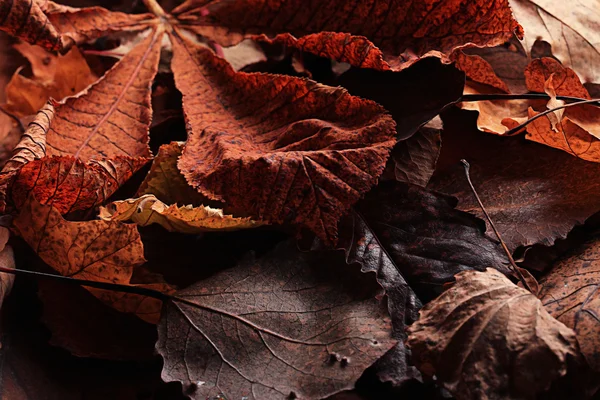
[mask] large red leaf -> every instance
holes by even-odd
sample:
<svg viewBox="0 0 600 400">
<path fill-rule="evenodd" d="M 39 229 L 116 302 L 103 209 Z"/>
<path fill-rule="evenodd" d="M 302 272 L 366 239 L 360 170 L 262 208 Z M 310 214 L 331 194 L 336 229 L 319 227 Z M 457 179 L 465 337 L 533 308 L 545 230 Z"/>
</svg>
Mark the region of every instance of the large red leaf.
<svg viewBox="0 0 600 400">
<path fill-rule="evenodd" d="M 375 184 L 384 167 L 394 140 L 394 122 L 384 109 L 373 102 L 352 96 L 340 88 L 332 88 L 299 78 L 253 73 L 236 73 L 226 61 L 217 57 L 210 51 L 177 34 L 171 36 L 174 54 L 172 64 L 176 85 L 182 93 L 186 120 L 191 132 L 178 165 L 189 183 L 211 199 L 225 201 L 235 208 L 243 210 L 260 220 L 277 223 L 292 222 L 307 227 L 329 242 L 336 241 L 336 224 L 343 212 Z"/>
<path fill-rule="evenodd" d="M 477 1 L 451 0 L 426 0 L 409 2 L 386 0 L 381 1 L 361 0 L 324 2 L 251 0 L 235 1 L 228 0 L 200 1 L 190 0 L 175 9 L 174 13 L 187 28 L 206 36 L 224 45 L 232 45 L 249 36 L 264 34 L 288 45 L 329 58 L 333 58 L 359 67 L 401 70 L 423 57 L 437 56 L 447 60 L 456 49 L 467 46 L 495 46 L 503 43 L 516 32 L 521 37 L 522 29 L 512 16 L 507 0 Z"/>
</svg>

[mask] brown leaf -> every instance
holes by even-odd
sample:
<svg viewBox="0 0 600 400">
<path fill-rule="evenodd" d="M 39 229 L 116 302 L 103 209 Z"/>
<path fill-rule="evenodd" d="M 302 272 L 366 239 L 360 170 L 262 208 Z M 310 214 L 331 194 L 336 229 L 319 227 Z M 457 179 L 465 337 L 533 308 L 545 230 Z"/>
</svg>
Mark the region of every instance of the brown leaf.
<svg viewBox="0 0 600 400">
<path fill-rule="evenodd" d="M 232 269 L 227 270 L 176 293 L 177 299 L 166 304 L 159 326 L 158 350 L 164 360 L 162 380 L 182 382 L 185 391 L 195 400 L 220 395 L 229 398 L 263 399 L 268 398 L 322 398 L 353 387 L 361 372 L 396 343 L 390 336 L 390 322 L 370 290 L 365 290 L 364 279 L 357 279 L 346 266 L 299 252 L 294 241 L 288 241 L 258 260 L 247 260 Z"/>
<path fill-rule="evenodd" d="M 139 198 L 113 202 L 105 207 L 100 208 L 99 218 L 106 221 L 132 221 L 141 226 L 147 226 L 154 223 L 159 224 L 169 231 L 193 234 L 209 231 L 223 231 L 245 229 L 261 226 L 262 224 L 247 218 L 238 218 L 224 214 L 223 210 L 204 206 L 192 207 L 191 205 L 180 207 L 176 205 L 167 205 L 159 200 L 153 195 L 144 195 Z"/>
<path fill-rule="evenodd" d="M 465 158 L 471 165 L 471 177 L 476 188 L 493 221 L 510 249 L 537 244 L 552 245 L 557 238 L 565 238 L 574 226 L 582 223 L 597 212 L 600 199 L 600 184 L 596 178 L 600 172 L 600 166 L 578 159 L 558 150 L 527 141 L 522 137 L 505 138 L 482 134 L 475 129 L 473 120 L 467 119 L 461 124 L 456 116 L 445 121 L 444 146 L 439 160 L 449 157 L 438 164 L 452 165 L 434 176 L 428 187 L 459 197 L 459 209 L 483 217 L 472 193 L 468 186 L 459 160 Z"/>
<path fill-rule="evenodd" d="M 13 0 L 0 2 L 0 30 L 4 31 L 12 35 L 20 38 L 30 43 L 39 45 L 50 51 L 65 51 L 72 45 L 72 41 L 67 40 L 60 35 L 44 13 L 41 6 L 44 1 L 34 0 Z"/>
<path fill-rule="evenodd" d="M 394 143 L 394 121 L 378 104 L 351 96 L 344 89 L 327 87 L 304 79 L 255 73 L 235 73 L 229 65 L 206 48 L 199 46 L 179 35 L 171 35 L 173 54 L 172 68 L 177 86 L 182 92 L 186 120 L 191 132 L 178 166 L 189 183 L 209 198 L 226 202 L 236 209 L 240 209 L 257 219 L 276 223 L 291 222 L 307 227 L 329 242 L 335 242 L 337 221 L 344 211 L 375 184 L 384 167 L 390 150 Z"/>
<path fill-rule="evenodd" d="M 510 0 L 510 4 L 517 20 L 525 26 L 524 46 L 529 54 L 536 40 L 544 40 L 551 45 L 553 54 L 567 67 L 574 69 L 585 82 L 600 82 L 600 72 L 597 67 L 600 63 L 600 5 L 597 0 L 581 0 L 574 4 L 552 0 Z"/>
<path fill-rule="evenodd" d="M 596 238 L 573 251 L 568 255 L 557 262 L 552 269 L 540 282 L 541 288 L 540 299 L 550 314 L 574 330 L 582 352 L 590 366 L 600 373 L 600 344 L 598 336 L 600 329 L 600 243 Z"/>
<path fill-rule="evenodd" d="M 145 262 L 143 254 L 143 245 L 135 225 L 128 225 L 118 222 L 95 221 L 75 222 L 64 220 L 59 211 L 55 207 L 39 204 L 34 197 L 30 196 L 22 207 L 20 213 L 14 220 L 14 225 L 19 234 L 33 249 L 41 259 L 62 275 L 81 279 L 122 284 L 130 284 L 133 268 Z M 157 322 L 162 302 L 156 299 L 134 294 L 108 291 L 91 288 L 87 288 L 92 294 L 120 311 L 134 313 L 146 321 Z M 172 291 L 166 284 L 142 285 L 167 292 Z"/>
<path fill-rule="evenodd" d="M 19 70 L 15 73 L 6 88 L 7 96 L 7 109 L 19 117 L 35 114 L 51 98 L 61 101 L 64 97 L 75 95 L 98 79 L 91 71 L 85 59 L 76 47 L 72 48 L 67 54 L 57 56 L 38 47 L 22 43 L 15 46 L 19 52 L 29 60 L 33 73 L 33 78 L 28 78 L 22 75 Z"/>
<path fill-rule="evenodd" d="M 148 173 L 138 190 L 137 196 L 141 196 L 147 194 L 152 194 L 165 203 L 183 205 L 187 204 L 200 205 L 204 203 L 207 199 L 196 190 L 189 185 L 177 167 L 177 162 L 182 153 L 184 142 L 171 142 L 160 147 Z"/>
<path fill-rule="evenodd" d="M 574 331 L 552 318 L 534 295 L 517 286 L 496 270 L 489 269 L 484 272 L 467 271 L 456 274 L 456 282 L 439 297 L 421 309 L 419 320 L 409 328 L 408 345 L 413 353 L 413 360 L 423 373 L 431 376 L 435 375 L 439 383 L 452 392 L 457 399 L 498 399 L 533 398 L 548 389 L 554 380 L 566 374 L 568 361 L 580 357 Z"/>
<path fill-rule="evenodd" d="M 88 42 L 101 37 L 117 33 L 142 30 L 148 27 L 156 24 L 156 18 L 151 14 L 127 14 L 119 12 L 110 11 L 102 7 L 73 8 L 45 0 L 43 6 L 44 11 L 50 21 L 63 36 L 67 36 L 78 44 Z"/>
<path fill-rule="evenodd" d="M 76 97 L 67 99 L 64 104 L 59 104 L 56 108 L 56 115 L 50 126 L 47 137 L 48 155 L 71 155 L 84 161 L 116 156 L 145 157 L 151 156 L 148 144 L 149 140 L 148 133 L 152 118 L 151 99 L 151 84 L 157 72 L 163 31 L 159 29 L 151 33 L 96 83 Z"/>
<path fill-rule="evenodd" d="M 522 29 L 513 18 L 507 0 L 482 1 L 472 2 L 467 5 L 456 0 L 431 0 L 421 1 L 417 4 L 387 0 L 375 2 L 365 0 L 341 1 L 325 4 L 319 2 L 250 0 L 240 1 L 198 1 L 190 0 L 172 11 L 188 28 L 227 46 L 237 43 L 247 36 L 266 34 L 260 38 L 283 43 L 320 56 L 346 62 L 358 67 L 401 70 L 411 65 L 421 58 L 435 56 L 447 61 L 456 49 L 467 46 L 495 46 L 503 43 L 515 33 L 522 36 Z"/>
<path fill-rule="evenodd" d="M 10 232 L 8 228 L 0 226 L 0 267 L 15 269 L 15 260 L 13 250 L 11 246 L 7 244 L 8 240 L 10 236 Z M 0 273 L 0 309 L 4 301 L 10 292 L 14 283 L 15 275 L 7 273 Z"/>
</svg>

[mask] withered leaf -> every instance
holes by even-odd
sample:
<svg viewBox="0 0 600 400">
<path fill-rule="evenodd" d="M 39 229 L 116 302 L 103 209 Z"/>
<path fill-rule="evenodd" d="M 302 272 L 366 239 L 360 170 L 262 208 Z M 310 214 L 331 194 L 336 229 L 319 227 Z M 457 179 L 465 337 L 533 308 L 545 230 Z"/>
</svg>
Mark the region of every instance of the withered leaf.
<svg viewBox="0 0 600 400">
<path fill-rule="evenodd" d="M 180 381 L 189 395 L 195 399 L 218 396 L 249 399 L 321 398 L 351 388 L 365 369 L 396 343 L 390 336 L 390 321 L 371 291 L 365 289 L 364 274 L 358 281 L 345 264 L 328 261 L 297 251 L 294 241 L 287 241 L 259 260 L 247 260 L 234 267 L 176 293 L 176 299 L 165 304 L 159 328 L 158 350 L 164 360 L 162 378 L 166 381 Z"/>
<path fill-rule="evenodd" d="M 382 107 L 370 101 L 351 96 L 344 89 L 327 87 L 311 81 L 292 77 L 233 71 L 230 65 L 210 51 L 177 34 L 170 34 L 173 50 L 172 68 L 177 86 L 182 93 L 186 121 L 191 131 L 178 165 L 187 181 L 210 199 L 224 201 L 235 209 L 240 209 L 257 219 L 273 223 L 291 222 L 307 227 L 328 242 L 336 242 L 337 222 L 343 212 L 375 184 L 384 167 L 394 141 L 394 122 Z"/>
<path fill-rule="evenodd" d="M 553 318 L 534 295 L 524 289 L 518 287 L 496 270 L 490 268 L 484 272 L 474 271 L 465 271 L 456 275 L 456 282 L 439 297 L 421 308 L 419 320 L 409 328 L 408 345 L 411 349 L 414 362 L 425 375 L 436 376 L 438 382 L 451 391 L 457 399 L 498 399 L 533 398 L 548 389 L 554 380 L 566 374 L 568 362 L 580 357 L 575 332 Z"/>
<path fill-rule="evenodd" d="M 44 13 L 41 6 L 42 1 L 36 0 L 12 0 L 10 1 L 0 1 L 0 30 L 4 31 L 12 35 L 20 38 L 30 43 L 42 46 L 50 51 L 66 51 L 74 42 L 64 39 L 50 22 Z"/>
<path fill-rule="evenodd" d="M 10 232 L 8 228 L 0 226 L 0 265 L 4 268 L 15 268 L 15 260 L 12 247 L 7 243 L 10 236 Z M 10 292 L 14 283 L 15 275 L 7 273 L 0 273 L 0 309 L 6 297 Z"/>
<path fill-rule="evenodd" d="M 127 14 L 108 10 L 102 7 L 95 7 L 77 8 L 65 6 L 54 2 L 45 0 L 43 2 L 43 9 L 49 20 L 54 26 L 63 36 L 67 36 L 78 44 L 81 44 L 105 36 L 120 32 L 135 31 L 139 31 L 156 24 L 156 18 L 151 14 Z"/>
<path fill-rule="evenodd" d="M 449 167 L 442 168 L 432 179 L 428 187 L 459 197 L 458 209 L 483 217 L 464 176 L 464 171 L 458 160 L 463 158 L 470 161 L 472 180 L 486 208 L 508 246 L 513 252 L 517 247 L 537 244 L 552 245 L 557 238 L 564 238 L 571 229 L 597 212 L 600 198 L 600 185 L 596 177 L 600 174 L 600 166 L 574 157 L 561 151 L 527 141 L 522 137 L 503 138 L 491 135 L 484 135 L 476 130 L 474 121 L 457 114 L 445 116 L 444 145 L 440 159 Z"/>
<path fill-rule="evenodd" d="M 331 58 L 365 68 L 400 70 L 409 66 L 421 58 L 435 55 L 447 61 L 455 49 L 467 46 L 493 46 L 501 44 L 515 33 L 522 36 L 522 29 L 513 18 L 507 0 L 481 1 L 470 2 L 468 6 L 456 0 L 427 0 L 416 3 L 396 2 L 389 0 L 373 2 L 368 0 L 338 1 L 325 5 L 319 2 L 250 0 L 198 2 L 191 0 L 176 8 L 173 12 L 187 28 L 227 46 L 237 43 L 246 37 L 263 34 L 270 36 L 270 41 L 277 41 L 326 58 Z"/>
<path fill-rule="evenodd" d="M 508 275 L 507 261 L 499 245 L 485 235 L 484 222 L 464 212 L 455 210 L 456 202 L 455 198 L 404 183 L 384 182 L 364 197 L 357 205 L 354 221 L 342 220 L 348 228 L 342 229 L 339 246 L 364 256 L 369 255 L 373 262 L 381 262 L 380 256 L 385 255 L 391 259 L 397 269 L 421 299 L 427 302 L 441 292 L 442 285 L 453 280 L 453 276 L 459 272 L 472 269 L 483 270 L 491 265 Z"/>
<path fill-rule="evenodd" d="M 73 47 L 67 54 L 57 56 L 41 48 L 23 43 L 14 46 L 17 50 L 29 60 L 33 74 L 32 78 L 25 77 L 19 70 L 15 73 L 6 87 L 7 101 L 6 108 L 16 115 L 21 117 L 35 114 L 51 98 L 61 101 L 64 97 L 75 95 L 98 79 L 91 71 L 85 59 L 77 48 Z"/>
<path fill-rule="evenodd" d="M 600 341 L 598 335 L 600 331 L 600 243 L 598 239 L 594 239 L 571 252 L 571 253 L 557 262 L 549 273 L 540 280 L 541 288 L 540 298 L 546 309 L 550 314 L 574 330 L 581 350 L 589 365 L 600 372 Z"/>
<path fill-rule="evenodd" d="M 115 222 L 97 221 L 73 222 L 65 220 L 54 207 L 41 204 L 31 195 L 22 207 L 20 212 L 13 222 L 18 233 L 29 244 L 42 260 L 62 275 L 82 279 L 123 284 L 130 284 L 133 268 L 144 263 L 143 246 L 136 226 Z M 135 294 L 107 291 L 88 287 L 90 292 L 103 301 L 121 311 L 134 313 L 143 319 L 153 323 L 157 320 L 161 305 L 159 300 Z M 142 285 L 167 292 L 173 290 L 166 285 L 159 283 L 152 285 Z"/>
<path fill-rule="evenodd" d="M 117 201 L 100 208 L 99 218 L 108 221 L 126 221 L 130 220 L 141 226 L 146 226 L 154 223 L 159 224 L 169 231 L 194 234 L 209 231 L 221 231 L 245 229 L 261 226 L 262 224 L 247 218 L 239 218 L 224 214 L 223 210 L 212 208 L 208 206 L 200 206 L 194 207 L 190 205 L 180 207 L 176 205 L 167 205 L 152 195 L 143 195 L 142 197 L 121 201 Z"/>
<path fill-rule="evenodd" d="M 566 67 L 573 68 L 585 82 L 600 82 L 600 72 L 597 67 L 600 63 L 600 4 L 595 0 L 580 0 L 575 5 L 565 2 L 549 0 L 510 0 L 510 4 L 517 20 L 525 26 L 524 45 L 525 49 L 530 52 L 536 40 L 544 40 L 552 46 L 552 52 Z"/>
<path fill-rule="evenodd" d="M 163 31 L 159 29 L 151 33 L 97 82 L 77 97 L 67 99 L 64 104 L 59 104 L 47 135 L 48 155 L 71 155 L 84 161 L 116 156 L 147 157 L 151 156 L 148 144 L 149 140 L 148 133 L 152 118 L 151 99 L 151 84 L 157 72 Z"/>
</svg>

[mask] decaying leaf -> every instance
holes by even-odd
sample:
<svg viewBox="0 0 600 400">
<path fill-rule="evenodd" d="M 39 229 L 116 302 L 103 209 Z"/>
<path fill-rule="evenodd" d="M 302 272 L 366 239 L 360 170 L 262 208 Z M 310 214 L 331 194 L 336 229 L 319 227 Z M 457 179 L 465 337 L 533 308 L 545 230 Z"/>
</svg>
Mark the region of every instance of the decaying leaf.
<svg viewBox="0 0 600 400">
<path fill-rule="evenodd" d="M 414 362 L 425 375 L 433 376 L 458 399 L 508 399 L 523 398 L 532 399 L 548 389 L 554 380 L 566 374 L 569 361 L 580 357 L 575 332 L 553 318 L 534 295 L 524 289 L 518 287 L 496 270 L 490 268 L 484 272 L 474 271 L 465 271 L 456 275 L 456 282 L 439 297 L 423 307 L 416 323 L 409 327 L 408 345 L 411 349 Z"/>
<path fill-rule="evenodd" d="M 600 199 L 600 185 L 597 178 L 600 173 L 600 166 L 574 157 L 558 150 L 527 141 L 522 136 L 506 138 L 483 134 L 474 129 L 475 124 L 460 123 L 457 118 L 466 116 L 457 114 L 446 118 L 441 159 L 445 158 L 444 163 L 451 166 L 439 171 L 432 179 L 429 188 L 456 196 L 459 200 L 458 209 L 484 217 L 466 181 L 460 159 L 470 160 L 472 180 L 491 217 L 511 251 L 518 247 L 536 244 L 552 245 L 557 238 L 565 238 L 574 226 L 582 223 L 597 212 Z"/>
<path fill-rule="evenodd" d="M 286 242 L 257 261 L 249 260 L 176 293 L 177 299 L 166 304 L 161 318 L 157 348 L 164 360 L 162 376 L 165 381 L 180 381 L 189 395 L 195 399 L 218 396 L 253 399 L 280 398 L 322 398 L 353 387 L 356 380 L 366 368 L 396 343 L 390 336 L 390 321 L 370 290 L 365 291 L 364 278 L 357 281 L 347 266 L 328 262 L 324 269 L 323 261 L 298 251 L 294 242 Z"/>
<path fill-rule="evenodd" d="M 259 39 L 282 43 L 322 56 L 365 68 L 401 70 L 409 66 L 424 57 L 437 56 L 447 61 L 456 49 L 466 46 L 493 46 L 501 44 L 515 33 L 520 36 L 523 30 L 513 18 L 507 0 L 475 1 L 467 5 L 455 0 L 427 0 L 416 3 L 396 2 L 389 0 L 373 2 L 368 0 L 338 1 L 325 4 L 319 2 L 250 0 L 236 1 L 201 1 L 189 0 L 172 11 L 187 28 L 227 46 L 237 43 L 244 38 L 264 34 Z"/>
<path fill-rule="evenodd" d="M 73 43 L 73 42 L 61 36 L 50 22 L 44 13 L 40 3 L 44 3 L 37 0 L 11 0 L 11 1 L 0 1 L 0 30 L 20 38 L 30 43 L 42 46 L 50 51 L 66 51 Z"/>
<path fill-rule="evenodd" d="M 552 0 L 510 0 L 510 4 L 517 20 L 526 27 L 523 44 L 527 52 L 530 52 L 536 40 L 542 40 L 548 42 L 552 47 L 553 54 L 567 67 L 574 69 L 585 82 L 600 82 L 600 72 L 598 68 L 600 64 L 600 4 L 595 0 L 580 0 L 576 3 L 571 3 Z"/>
<path fill-rule="evenodd" d="M 222 231 L 242 229 L 257 227 L 262 224 L 247 218 L 237 218 L 230 215 L 224 215 L 222 210 L 204 206 L 194 207 L 190 205 L 180 207 L 176 205 L 167 205 L 152 195 L 144 195 L 139 198 L 121 201 L 116 201 L 100 209 L 99 218 L 106 221 L 132 221 L 141 226 L 145 226 L 155 223 L 159 224 L 169 231 L 194 234 L 209 231 Z"/>
<path fill-rule="evenodd" d="M 600 339 L 597 334 L 600 330 L 600 242 L 595 238 L 574 251 L 569 255 L 558 261 L 550 272 L 540 281 L 541 289 L 540 298 L 546 309 L 553 316 L 575 331 L 580 348 L 587 361 L 595 370 L 600 372 Z"/>
<path fill-rule="evenodd" d="M 14 46 L 20 53 L 27 58 L 31 65 L 33 77 L 29 78 L 22 75 L 19 70 L 14 74 L 6 88 L 7 100 L 6 108 L 16 115 L 21 117 L 35 114 L 51 98 L 61 101 L 64 97 L 75 95 L 98 79 L 91 71 L 85 59 L 77 48 L 73 47 L 66 55 L 55 55 L 41 48 L 23 43 Z"/>
<path fill-rule="evenodd" d="M 133 268 L 144 263 L 143 246 L 136 226 L 115 222 L 97 221 L 75 222 L 66 221 L 53 206 L 39 204 L 34 197 L 30 196 L 22 207 L 20 212 L 13 222 L 19 234 L 34 250 L 42 260 L 62 275 L 82 279 L 123 284 L 130 284 Z M 115 292 L 89 288 L 90 292 L 103 301 L 121 311 L 134 313 L 141 318 L 150 322 L 156 322 L 162 305 L 159 300 L 135 294 Z M 161 283 L 142 286 L 168 292 L 173 290 L 167 285 Z"/>
<path fill-rule="evenodd" d="M 385 165 L 389 152 L 394 144 L 394 122 L 382 107 L 370 101 L 351 96 L 342 88 L 332 88 L 299 78 L 255 73 L 237 73 L 223 60 L 210 51 L 177 34 L 170 34 L 173 51 L 172 67 L 177 87 L 182 93 L 186 120 L 191 132 L 178 165 L 189 183 L 210 199 L 224 201 L 236 209 L 240 209 L 257 219 L 275 223 L 291 222 L 308 227 L 328 242 L 335 242 L 337 235 L 337 223 L 343 212 L 375 184 Z"/>
</svg>

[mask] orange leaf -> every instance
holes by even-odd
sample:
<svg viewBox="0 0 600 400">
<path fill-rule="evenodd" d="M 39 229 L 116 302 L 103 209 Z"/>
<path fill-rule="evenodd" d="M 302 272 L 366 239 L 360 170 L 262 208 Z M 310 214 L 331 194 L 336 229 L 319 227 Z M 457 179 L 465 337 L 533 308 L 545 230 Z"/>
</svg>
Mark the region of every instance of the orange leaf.
<svg viewBox="0 0 600 400">
<path fill-rule="evenodd" d="M 118 222 L 95 221 L 77 222 L 66 221 L 54 207 L 39 204 L 31 195 L 26 201 L 14 224 L 18 232 L 40 257 L 45 262 L 62 275 L 80 279 L 121 284 L 129 284 L 135 267 L 144 263 L 143 246 L 136 225 L 129 225 Z M 115 292 L 89 288 L 90 292 L 103 301 L 121 311 L 136 313 L 140 318 L 150 321 L 157 321 L 162 303 L 156 299 L 134 294 Z M 172 291 L 167 285 L 160 283 L 142 286 L 167 291 Z"/>
<path fill-rule="evenodd" d="M 336 240 L 337 222 L 344 211 L 374 185 L 383 170 L 391 148 L 394 144 L 395 124 L 383 108 L 372 102 L 349 95 L 345 90 L 321 85 L 311 81 L 297 78 L 256 73 L 236 73 L 227 62 L 215 56 L 209 49 L 197 45 L 180 35 L 170 35 L 174 53 L 172 64 L 176 85 L 183 94 L 185 116 L 191 131 L 178 165 L 188 182 L 209 198 L 223 201 L 250 214 L 260 220 L 277 223 L 292 222 L 308 227 L 329 243 Z"/>
<path fill-rule="evenodd" d="M 119 156 L 146 157 L 152 156 L 148 145 L 148 133 L 152 118 L 151 99 L 151 84 L 157 72 L 163 31 L 159 29 L 149 35 L 94 85 L 77 97 L 67 99 L 64 104 L 58 104 L 55 118 L 51 124 L 47 137 L 48 155 L 72 155 L 85 161 L 98 158 Z"/>
</svg>

